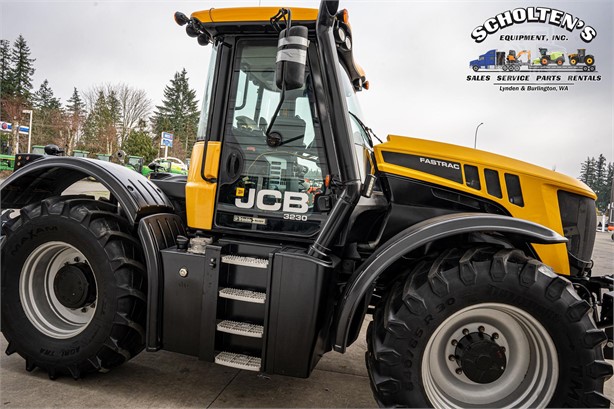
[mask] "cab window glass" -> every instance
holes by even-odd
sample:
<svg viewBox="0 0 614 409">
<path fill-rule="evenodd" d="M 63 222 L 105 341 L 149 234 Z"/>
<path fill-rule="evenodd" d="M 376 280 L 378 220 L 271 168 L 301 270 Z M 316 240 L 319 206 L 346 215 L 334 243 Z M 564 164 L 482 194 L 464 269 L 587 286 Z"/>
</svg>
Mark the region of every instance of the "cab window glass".
<svg viewBox="0 0 614 409">
<path fill-rule="evenodd" d="M 281 90 L 277 88 L 275 81 L 275 61 L 277 50 L 277 41 L 239 41 L 235 53 L 230 101 L 223 140 L 216 220 L 217 226 L 243 229 L 288 232 L 311 235 L 318 232 L 321 220 L 316 197 L 326 192 L 322 182 L 328 173 L 319 127 L 311 77 L 308 64 L 306 70 L 306 84 L 300 89 L 288 91 L 276 116 Z M 271 143 L 271 134 L 277 139 L 276 143 Z"/>
</svg>

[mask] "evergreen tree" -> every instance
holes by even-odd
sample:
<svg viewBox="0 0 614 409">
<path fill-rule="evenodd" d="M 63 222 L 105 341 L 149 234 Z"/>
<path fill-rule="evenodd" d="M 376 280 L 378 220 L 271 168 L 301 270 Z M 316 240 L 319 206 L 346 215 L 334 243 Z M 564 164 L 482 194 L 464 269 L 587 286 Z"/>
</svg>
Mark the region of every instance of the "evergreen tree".
<svg viewBox="0 0 614 409">
<path fill-rule="evenodd" d="M 4 99 L 10 95 L 11 81 L 11 75 L 10 50 L 10 45 L 9 41 L 4 39 L 0 39 L 0 99 L 4 100 Z"/>
<path fill-rule="evenodd" d="M 597 208 L 602 211 L 605 211 L 611 198 L 612 179 L 614 175 L 614 163 L 608 163 L 603 154 L 600 154 L 598 158 L 587 158 L 581 165 L 581 174 L 579 179 L 585 183 L 594 191 L 597 196 L 596 203 Z"/>
<path fill-rule="evenodd" d="M 142 120 L 139 124 L 139 129 L 135 129 L 131 130 L 128 136 L 122 145 L 122 149 L 129 155 L 140 156 L 144 158 L 144 164 L 145 166 L 151 162 L 158 155 L 158 149 L 154 146 L 152 136 L 145 128 L 145 124 Z"/>
<path fill-rule="evenodd" d="M 47 79 L 45 79 L 41 84 L 38 91 L 34 94 L 33 99 L 33 105 L 35 109 L 42 110 L 56 110 L 61 108 L 61 103 L 59 99 L 55 97 Z"/>
<path fill-rule="evenodd" d="M 79 145 L 82 148 L 88 150 L 93 153 L 99 153 L 114 154 L 118 147 L 118 131 L 117 127 L 120 114 L 119 103 L 113 91 L 106 96 L 104 92 L 100 90 L 93 107 L 85 120 L 83 136 L 82 140 Z"/>
<path fill-rule="evenodd" d="M 85 107 L 83 102 L 76 87 L 75 88 L 71 97 L 67 102 L 66 110 L 67 120 L 67 143 L 66 143 L 69 153 L 73 150 L 81 135 L 83 123 L 85 119 Z"/>
<path fill-rule="evenodd" d="M 102 91 L 100 91 L 94 105 L 87 116 L 84 123 L 83 136 L 78 145 L 79 148 L 94 152 L 102 152 L 103 148 L 103 144 L 101 144 L 101 136 L 104 126 L 104 112 L 106 109 L 106 99 Z"/>
<path fill-rule="evenodd" d="M 64 117 L 60 100 L 55 97 L 47 79 L 45 79 L 41 84 L 38 90 L 32 96 L 32 101 L 34 109 L 33 124 L 34 129 L 32 142 L 36 145 L 45 145 L 50 143 L 54 143 L 60 146 L 65 146 L 66 142 L 63 135 L 65 118 Z"/>
<path fill-rule="evenodd" d="M 594 185 L 595 169 L 595 158 L 588 158 L 581 165 L 581 171 L 580 180 L 590 187 Z"/>
<path fill-rule="evenodd" d="M 174 142 L 171 152 L 174 156 L 185 157 L 190 155 L 191 148 L 196 138 L 199 113 L 195 90 L 190 88 L 186 70 L 184 69 L 180 72 L 175 73 L 174 77 L 164 89 L 164 94 L 162 105 L 156 106 L 156 110 L 153 117 L 153 123 L 154 133 L 158 136 L 163 132 L 169 132 L 174 134 Z"/>
<path fill-rule="evenodd" d="M 36 59 L 30 58 L 31 51 L 22 35 L 20 35 L 14 43 L 11 52 L 10 60 L 11 66 L 11 85 L 9 90 L 13 96 L 21 97 L 24 100 L 28 102 L 30 101 L 32 86 L 32 77 L 35 71 L 33 64 Z"/>
</svg>

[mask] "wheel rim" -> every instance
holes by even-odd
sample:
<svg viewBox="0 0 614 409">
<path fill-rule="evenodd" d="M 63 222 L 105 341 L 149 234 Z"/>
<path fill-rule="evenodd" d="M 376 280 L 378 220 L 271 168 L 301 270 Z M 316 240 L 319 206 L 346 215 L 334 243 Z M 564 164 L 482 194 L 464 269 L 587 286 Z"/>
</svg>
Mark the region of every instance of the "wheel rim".
<svg viewBox="0 0 614 409">
<path fill-rule="evenodd" d="M 558 380 L 558 362 L 556 348 L 546 329 L 526 311 L 509 305 L 494 303 L 486 303 L 468 307 L 455 313 L 440 325 L 429 339 L 422 360 L 422 377 L 426 394 L 432 404 L 437 407 L 545 407 L 552 397 Z M 468 335 L 481 332 L 493 338 L 496 333 L 496 344 L 503 348 L 506 364 L 497 379 L 484 383 L 476 382 L 466 375 L 456 358 L 458 342 Z"/>
<path fill-rule="evenodd" d="M 64 339 L 72 337 L 82 332 L 92 320 L 96 309 L 98 292 L 95 278 L 89 267 L 89 262 L 82 252 L 66 242 L 53 241 L 43 244 L 36 248 L 27 258 L 22 268 L 19 287 L 21 300 L 25 314 L 34 327 L 42 333 L 56 339 Z"/>
</svg>

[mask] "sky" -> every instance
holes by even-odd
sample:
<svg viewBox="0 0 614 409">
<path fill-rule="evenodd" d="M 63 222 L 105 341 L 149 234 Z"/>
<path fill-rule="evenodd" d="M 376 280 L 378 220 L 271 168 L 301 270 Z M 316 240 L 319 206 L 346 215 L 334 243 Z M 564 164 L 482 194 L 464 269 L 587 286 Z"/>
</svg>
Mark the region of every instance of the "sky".
<svg viewBox="0 0 614 409">
<path fill-rule="evenodd" d="M 366 71 L 371 88 L 359 94 L 366 121 L 380 138 L 393 134 L 436 140 L 470 147 L 474 145 L 477 126 L 481 123 L 477 135 L 477 148 L 526 161 L 576 177 L 580 175 L 580 162 L 603 153 L 609 161 L 614 161 L 614 51 L 612 46 L 614 13 L 614 1 L 457 1 L 349 1 L 341 1 L 340 8 L 348 9 L 353 32 L 354 57 Z M 211 47 L 202 47 L 172 20 L 173 13 L 178 10 L 188 14 L 203 9 L 239 6 L 284 6 L 319 7 L 317 1 L 162 1 L 0 1 L 0 37 L 13 42 L 19 34 L 24 35 L 35 59 L 34 89 L 46 78 L 56 95 L 64 102 L 71 96 L 74 87 L 83 92 L 96 85 L 121 82 L 146 91 L 155 106 L 161 103 L 163 90 L 175 73 L 186 67 L 192 88 L 202 97 Z M 490 49 L 532 49 L 534 59 L 539 46 L 568 53 L 582 47 L 595 56 L 598 82 L 573 81 L 566 92 L 501 92 L 494 78 L 507 72 L 472 72 L 468 63 Z M 536 6 L 557 8 L 582 20 L 596 30 L 597 36 L 588 44 L 580 40 L 580 30 L 569 31 L 545 24 L 525 23 L 501 29 L 479 44 L 471 38 L 472 30 L 503 11 Z M 499 35 L 546 34 L 548 41 L 501 41 Z M 467 81 L 467 75 L 492 75 L 491 81 Z M 567 35 L 567 41 L 552 41 L 552 35 Z"/>
</svg>

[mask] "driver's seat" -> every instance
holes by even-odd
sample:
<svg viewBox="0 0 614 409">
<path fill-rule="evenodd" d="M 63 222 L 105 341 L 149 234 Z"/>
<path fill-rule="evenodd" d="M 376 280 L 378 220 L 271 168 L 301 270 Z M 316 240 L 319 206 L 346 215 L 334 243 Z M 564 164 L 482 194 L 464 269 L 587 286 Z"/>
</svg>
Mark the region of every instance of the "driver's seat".
<svg viewBox="0 0 614 409">
<path fill-rule="evenodd" d="M 271 132 L 276 132 L 282 135 L 282 144 L 284 148 L 293 148 L 304 149 L 305 147 L 304 140 L 306 128 L 306 122 L 297 115 L 288 117 L 278 116 L 275 120 Z"/>
</svg>

